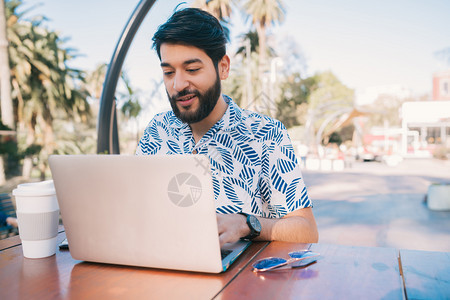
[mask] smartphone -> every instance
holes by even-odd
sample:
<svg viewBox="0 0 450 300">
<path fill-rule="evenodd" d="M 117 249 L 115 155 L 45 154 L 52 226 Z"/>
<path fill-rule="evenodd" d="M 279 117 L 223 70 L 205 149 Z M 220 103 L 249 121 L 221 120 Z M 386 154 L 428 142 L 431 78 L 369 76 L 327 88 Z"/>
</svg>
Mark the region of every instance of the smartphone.
<svg viewBox="0 0 450 300">
<path fill-rule="evenodd" d="M 59 249 L 69 249 L 69 246 L 67 238 L 63 240 L 59 245 Z"/>
</svg>

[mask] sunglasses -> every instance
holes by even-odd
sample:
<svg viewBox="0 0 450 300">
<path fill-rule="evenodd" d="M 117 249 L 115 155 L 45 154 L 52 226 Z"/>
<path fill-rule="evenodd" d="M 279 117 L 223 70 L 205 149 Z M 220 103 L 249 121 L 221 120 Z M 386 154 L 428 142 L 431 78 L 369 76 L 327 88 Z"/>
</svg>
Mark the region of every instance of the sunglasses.
<svg viewBox="0 0 450 300">
<path fill-rule="evenodd" d="M 259 260 L 252 265 L 254 272 L 263 272 L 278 268 L 284 266 L 297 262 L 302 262 L 301 266 L 308 265 L 316 261 L 316 257 L 320 256 L 320 254 L 309 250 L 304 250 L 302 251 L 295 251 L 288 254 L 291 258 L 287 259 L 275 257 L 270 257 Z M 295 265 L 292 267 L 299 267 L 299 265 Z"/>
</svg>

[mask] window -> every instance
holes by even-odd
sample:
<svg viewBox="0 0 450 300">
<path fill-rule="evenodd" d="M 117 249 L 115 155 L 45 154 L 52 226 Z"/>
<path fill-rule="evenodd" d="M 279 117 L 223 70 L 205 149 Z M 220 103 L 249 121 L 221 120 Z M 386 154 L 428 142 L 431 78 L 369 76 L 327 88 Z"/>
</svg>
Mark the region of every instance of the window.
<svg viewBox="0 0 450 300">
<path fill-rule="evenodd" d="M 440 96 L 450 96 L 450 79 L 448 78 L 442 78 L 440 82 Z"/>
</svg>

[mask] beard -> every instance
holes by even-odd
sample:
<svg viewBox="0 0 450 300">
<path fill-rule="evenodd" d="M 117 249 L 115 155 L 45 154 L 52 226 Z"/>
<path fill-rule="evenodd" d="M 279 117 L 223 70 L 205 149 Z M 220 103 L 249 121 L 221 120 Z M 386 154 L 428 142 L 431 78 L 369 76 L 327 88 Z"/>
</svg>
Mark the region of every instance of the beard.
<svg viewBox="0 0 450 300">
<path fill-rule="evenodd" d="M 214 84 L 205 92 L 201 93 L 197 90 L 190 90 L 186 89 L 172 96 L 170 96 L 166 89 L 170 104 L 175 115 L 177 117 L 183 122 L 188 124 L 197 122 L 201 121 L 207 117 L 212 111 L 216 105 L 220 96 L 221 92 L 221 84 L 220 79 L 218 73 L 216 73 L 216 80 Z M 193 94 L 197 97 L 199 102 L 199 106 L 197 110 L 193 111 L 189 110 L 190 107 L 186 107 L 187 109 L 180 110 L 177 105 L 177 99 L 188 94 Z"/>
</svg>

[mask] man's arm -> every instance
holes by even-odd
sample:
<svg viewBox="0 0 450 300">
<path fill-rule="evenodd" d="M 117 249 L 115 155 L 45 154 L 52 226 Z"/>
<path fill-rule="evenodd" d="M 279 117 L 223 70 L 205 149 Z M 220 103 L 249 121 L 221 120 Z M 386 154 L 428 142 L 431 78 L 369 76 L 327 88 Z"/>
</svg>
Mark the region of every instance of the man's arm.
<svg viewBox="0 0 450 300">
<path fill-rule="evenodd" d="M 318 241 L 318 231 L 314 216 L 310 207 L 295 210 L 282 218 L 276 218 L 272 219 L 257 217 L 261 224 L 262 229 L 260 236 L 254 239 L 256 241 L 271 241 L 275 240 L 280 241 L 306 243 L 314 243 Z M 233 214 L 225 215 L 217 214 L 220 244 L 222 245 L 228 242 L 234 242 L 249 234 L 250 230 L 246 222 L 245 216 L 238 214 Z"/>
</svg>

